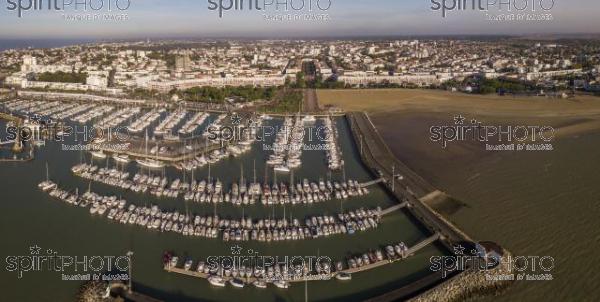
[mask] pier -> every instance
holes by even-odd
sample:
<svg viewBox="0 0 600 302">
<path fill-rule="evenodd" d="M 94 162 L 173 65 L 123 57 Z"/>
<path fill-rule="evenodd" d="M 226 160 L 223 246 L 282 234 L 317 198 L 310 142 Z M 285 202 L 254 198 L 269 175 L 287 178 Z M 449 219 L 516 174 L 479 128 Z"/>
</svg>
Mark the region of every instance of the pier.
<svg viewBox="0 0 600 302">
<path fill-rule="evenodd" d="M 362 266 L 363 267 L 352 268 L 340 271 L 339 273 L 347 273 L 351 274 L 365 271 L 379 267 L 388 264 L 394 263 L 403 260 L 429 245 L 439 239 L 439 234 L 436 233 L 422 241 L 411 247 L 406 251 L 406 256 L 403 258 L 399 258 L 384 260 Z"/>
<path fill-rule="evenodd" d="M 382 178 L 377 179 L 367 182 L 359 184 L 359 186 L 364 187 L 362 188 L 366 187 L 381 183 L 385 182 L 385 178 L 381 177 Z"/>
<path fill-rule="evenodd" d="M 383 216 L 387 215 L 391 213 L 406 207 L 407 205 L 408 207 L 408 202 L 404 201 L 406 202 L 404 202 L 400 204 L 389 207 L 381 211 L 380 215 Z"/>
<path fill-rule="evenodd" d="M 413 255 L 420 250 L 428 246 L 440 238 L 439 234 L 435 233 L 435 234 L 414 245 L 407 250 L 404 257 L 398 257 L 391 259 L 386 259 L 358 267 L 354 268 L 350 268 L 339 271 L 329 273 L 290 278 L 290 280 L 285 280 L 291 283 L 310 281 L 331 280 L 338 274 L 343 273 L 352 274 L 366 271 L 401 261 Z M 210 273 L 199 272 L 195 270 L 187 270 L 183 268 L 174 267 L 167 263 L 163 268 L 166 272 L 179 274 L 196 278 L 207 279 L 212 276 Z M 261 279 L 254 277 L 246 277 L 244 278 L 237 278 L 249 284 Z M 220 276 L 227 282 L 235 277 Z"/>
</svg>

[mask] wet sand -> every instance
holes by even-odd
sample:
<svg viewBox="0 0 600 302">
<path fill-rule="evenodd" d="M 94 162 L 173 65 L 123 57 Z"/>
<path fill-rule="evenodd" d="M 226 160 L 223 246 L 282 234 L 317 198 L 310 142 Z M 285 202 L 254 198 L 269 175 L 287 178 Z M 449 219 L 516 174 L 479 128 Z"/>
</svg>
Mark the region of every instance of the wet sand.
<svg viewBox="0 0 600 302">
<path fill-rule="evenodd" d="M 539 100 L 533 99 L 509 100 L 492 97 L 475 98 L 459 94 L 450 99 L 447 92 L 430 92 L 410 96 L 410 91 L 375 93 L 361 90 L 353 99 L 377 94 L 377 100 L 350 103 L 336 92 L 330 93 L 347 110 L 368 110 L 374 123 L 396 156 L 434 185 L 465 205 L 458 209 L 442 204 L 437 206 L 453 222 L 475 239 L 497 241 L 516 255 L 527 256 L 552 256 L 555 261 L 552 281 L 519 281 L 500 296 L 479 299 L 485 301 L 594 301 L 600 298 L 596 271 L 600 270 L 600 264 L 594 260 L 595 249 L 600 243 L 600 165 L 600 117 L 600 98 L 584 98 L 572 100 Z M 433 125 L 450 125 L 456 113 L 493 125 L 550 125 L 558 129 L 553 145 L 554 151 L 521 152 L 517 151 L 485 151 L 483 144 L 472 142 L 454 142 L 445 149 L 430 140 L 429 128 Z M 405 96 L 396 100 L 393 94 Z M 387 105 L 383 108 L 375 108 L 383 103 Z"/>
</svg>

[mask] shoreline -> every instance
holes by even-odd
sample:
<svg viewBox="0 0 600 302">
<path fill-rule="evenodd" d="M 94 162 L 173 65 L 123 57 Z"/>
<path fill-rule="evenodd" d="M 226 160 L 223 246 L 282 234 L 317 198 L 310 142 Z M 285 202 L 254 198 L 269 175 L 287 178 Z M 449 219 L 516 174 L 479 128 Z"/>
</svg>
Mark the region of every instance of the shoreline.
<svg viewBox="0 0 600 302">
<path fill-rule="evenodd" d="M 438 190 L 433 190 L 426 194 L 421 194 L 420 199 L 407 185 L 404 189 L 396 184 L 395 170 L 385 167 L 383 163 L 393 162 L 398 163 L 409 184 L 422 186 L 418 191 L 425 191 L 434 187 L 400 162 L 391 152 L 374 126 L 366 112 L 350 112 L 346 116 L 356 143 L 362 141 L 365 137 L 373 142 L 367 144 L 367 152 L 360 152 L 363 163 L 375 173 L 393 181 L 384 183 L 387 189 L 400 200 L 405 199 L 408 204 L 407 208 L 412 215 L 431 231 L 440 233 L 440 242 L 451 251 L 453 244 L 461 242 L 474 242 L 473 239 L 424 202 L 434 195 L 444 193 Z M 485 273 L 468 268 L 449 278 L 444 278 L 440 276 L 433 282 L 434 286 L 430 289 L 426 289 L 418 285 L 427 282 L 422 280 L 416 281 L 407 286 L 371 299 L 368 301 L 393 301 L 412 296 L 411 301 L 423 302 L 428 301 L 457 301 L 470 297 L 477 292 L 486 295 L 492 294 L 490 290 L 504 287 L 503 282 L 485 281 Z M 411 288 L 413 292 L 407 293 L 406 288 Z M 510 253 L 504 249 L 506 255 Z M 432 278 L 428 276 L 422 279 Z M 480 281 L 483 275 L 484 281 Z"/>
</svg>

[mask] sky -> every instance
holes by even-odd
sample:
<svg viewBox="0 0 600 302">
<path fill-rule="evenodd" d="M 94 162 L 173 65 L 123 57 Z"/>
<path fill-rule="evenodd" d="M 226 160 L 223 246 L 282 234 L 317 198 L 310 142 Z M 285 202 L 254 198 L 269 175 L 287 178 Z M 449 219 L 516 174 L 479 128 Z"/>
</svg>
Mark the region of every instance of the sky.
<svg viewBox="0 0 600 302">
<path fill-rule="evenodd" d="M 20 19 L 17 15 L 17 11 L 9 10 L 11 3 L 27 5 L 30 0 L 0 0 L 0 39 L 109 39 L 187 37 L 201 38 L 234 37 L 269 38 L 371 36 L 517 34 L 515 35 L 570 33 L 600 33 L 600 0 L 515 0 L 518 4 L 542 1 L 546 6 L 554 2 L 553 8 L 546 12 L 538 8 L 534 14 L 551 13 L 552 21 L 486 21 L 486 13 L 479 11 L 450 11 L 444 19 L 441 12 L 432 10 L 432 2 L 445 0 L 243 0 L 246 6 L 244 11 L 224 11 L 223 17 L 219 17 L 219 12 L 209 10 L 209 1 L 217 3 L 221 1 L 225 4 L 235 0 L 85 0 L 97 7 L 103 1 L 104 7 L 98 11 L 84 11 L 81 5 L 77 11 L 68 3 L 82 0 L 43 0 L 45 10 L 25 11 Z M 301 3 L 318 2 L 325 8 L 331 2 L 329 10 L 297 11 L 280 9 L 276 10 L 273 5 L 263 11 L 247 10 L 248 1 L 269 2 L 273 1 L 292 2 L 298 8 Z M 315 15 L 326 14 L 327 21 L 306 20 L 294 21 L 282 21 L 264 20 L 265 14 L 272 16 L 291 14 L 302 15 Z M 67 2 L 66 11 L 53 11 L 46 8 L 48 1 Z M 88 15 L 96 12 L 101 20 L 66 20 L 64 16 Z M 104 13 L 113 16 L 127 14 L 126 21 L 102 20 Z M 113 6 L 116 1 L 123 7 L 130 1 L 128 10 L 119 11 Z M 489 15 L 497 15 L 508 12 L 491 7 Z M 107 12 L 108 2 L 112 3 L 113 12 Z M 446 0 L 450 6 L 453 0 Z"/>
</svg>

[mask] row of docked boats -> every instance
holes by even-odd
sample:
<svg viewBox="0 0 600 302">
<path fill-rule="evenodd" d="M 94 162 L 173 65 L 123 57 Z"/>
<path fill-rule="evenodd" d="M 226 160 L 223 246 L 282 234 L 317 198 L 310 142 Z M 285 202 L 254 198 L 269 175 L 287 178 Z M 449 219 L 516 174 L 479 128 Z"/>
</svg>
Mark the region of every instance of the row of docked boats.
<svg viewBox="0 0 600 302">
<path fill-rule="evenodd" d="M 181 127 L 178 131 L 179 134 L 184 135 L 188 135 L 194 133 L 206 120 L 209 116 L 209 114 L 207 113 L 202 112 L 198 112 Z"/>
<path fill-rule="evenodd" d="M 256 182 L 248 183 L 240 180 L 240 183 L 234 182 L 229 190 L 225 189 L 221 181 L 194 180 L 187 182 L 177 179 L 171 182 L 165 177 L 136 173 L 131 179 L 129 173 L 112 168 L 101 168 L 92 164 L 82 163 L 71 168 L 72 172 L 80 177 L 139 193 L 149 193 L 157 197 L 163 197 L 178 198 L 183 196 L 184 200 L 205 203 L 231 203 L 235 205 L 261 204 L 265 205 L 304 204 L 323 202 L 335 199 L 339 200 L 355 196 L 362 196 L 369 193 L 368 189 L 361 186 L 356 180 L 349 180 L 345 182 L 329 181 L 310 182 L 306 179 L 294 185 L 289 185 L 283 182 L 270 184 L 266 183 L 262 184 Z"/>
<path fill-rule="evenodd" d="M 234 263 L 230 266 L 223 266 L 219 263 L 207 262 L 201 260 L 197 262 L 190 258 L 186 258 L 182 265 L 183 270 L 196 273 L 201 277 L 205 277 L 212 286 L 224 287 L 229 283 L 232 287 L 242 288 L 250 284 L 258 288 L 267 288 L 267 284 L 271 283 L 278 288 L 288 288 L 291 281 L 314 280 L 328 280 L 332 277 L 342 281 L 352 280 L 351 272 L 356 272 L 367 269 L 369 265 L 384 262 L 393 262 L 408 257 L 409 247 L 403 242 L 388 245 L 383 248 L 372 249 L 365 253 L 348 257 L 344 260 L 329 264 L 329 260 L 315 263 L 313 265 L 285 263 L 266 264 L 258 261 L 252 265 L 246 265 L 242 262 Z M 175 269 L 180 265 L 179 257 L 166 252 L 163 257 L 163 263 L 168 270 Z"/>
<path fill-rule="evenodd" d="M 173 129 L 185 118 L 187 114 L 187 110 L 181 110 L 181 109 L 170 113 L 164 120 L 160 122 L 158 126 L 155 128 L 153 132 L 155 136 L 161 135 L 166 139 L 165 135 L 173 135 Z"/>
<path fill-rule="evenodd" d="M 16 111 L 24 113 L 28 115 L 35 115 L 44 116 L 56 120 L 63 120 L 68 119 L 81 124 L 87 123 L 96 118 L 101 117 L 113 111 L 115 107 L 107 105 L 84 103 L 68 103 L 57 101 L 52 102 L 28 100 L 16 100 L 5 103 L 5 108 L 11 111 Z"/>
<path fill-rule="evenodd" d="M 115 127 L 121 124 L 130 119 L 141 112 L 141 109 L 138 107 L 127 107 L 129 108 L 124 108 L 113 112 L 101 119 L 97 124 L 101 127 Z"/>
<path fill-rule="evenodd" d="M 243 143 L 237 143 L 235 144 L 231 144 L 226 147 L 221 149 L 217 149 L 207 153 L 207 155 L 203 154 L 174 165 L 174 167 L 180 170 L 191 171 L 201 168 L 209 164 L 214 164 L 218 162 L 227 158 L 234 157 L 238 157 L 249 152 L 252 148 L 251 144 Z"/>
<path fill-rule="evenodd" d="M 114 107 L 109 105 L 99 105 L 89 110 L 71 118 L 72 120 L 81 124 L 84 124 L 89 122 L 96 118 L 98 118 L 110 113 L 114 110 Z"/>
<path fill-rule="evenodd" d="M 134 133 L 140 133 L 154 122 L 158 120 L 162 114 L 167 110 L 163 108 L 158 109 L 154 109 L 146 113 L 139 118 L 132 122 L 127 128 L 129 132 Z"/>
<path fill-rule="evenodd" d="M 264 219 L 254 220 L 250 218 L 228 219 L 221 218 L 217 215 L 211 216 L 201 216 L 160 210 L 157 205 L 149 206 L 136 206 L 114 196 L 105 196 L 89 191 L 80 196 L 78 192 L 70 192 L 60 188 L 49 179 L 37 185 L 40 189 L 46 192 L 52 197 L 65 201 L 69 204 L 84 207 L 89 207 L 90 214 L 102 216 L 106 215 L 110 219 L 125 224 L 130 224 L 161 231 L 179 233 L 185 236 L 191 236 L 211 238 L 221 238 L 225 241 L 257 241 L 268 242 L 275 241 L 311 239 L 338 234 L 352 234 L 357 231 L 365 231 L 369 229 L 376 228 L 379 224 L 381 209 L 361 209 L 340 214 L 336 217 L 327 215 L 308 217 L 304 224 L 298 219 Z"/>
<path fill-rule="evenodd" d="M 222 124 L 227 116 L 226 114 L 220 114 L 214 121 L 207 126 L 202 135 L 205 137 L 210 137 L 216 134 L 220 133 L 221 127 L 222 129 Z"/>
<path fill-rule="evenodd" d="M 209 263 L 202 260 L 198 261 L 197 263 L 190 258 L 186 258 L 183 262 L 182 269 L 204 278 L 212 285 L 218 287 L 226 287 L 228 284 L 237 288 L 243 288 L 248 285 L 261 289 L 266 289 L 270 283 L 276 288 L 285 289 L 289 288 L 291 282 L 305 280 L 326 280 L 330 278 L 331 274 L 331 265 L 326 262 L 316 264 L 311 268 L 307 265 L 296 265 L 280 263 L 270 265 L 266 264 L 248 265 L 243 264 L 228 266 L 222 266 L 217 263 Z M 179 269 L 180 261 L 179 257 L 166 252 L 163 257 L 163 262 L 166 269 L 169 270 Z"/>
<path fill-rule="evenodd" d="M 54 113 L 59 111 L 62 107 L 61 102 L 57 101 L 53 102 L 47 102 L 24 100 L 13 104 L 9 102 L 5 105 L 9 110 L 26 112 L 27 114 L 34 115 L 48 116 Z"/>
<path fill-rule="evenodd" d="M 15 111 L 19 111 L 31 113 L 37 113 L 33 110 L 45 110 L 58 105 L 60 102 L 49 102 L 29 100 L 17 99 L 16 100 L 8 101 L 1 103 L 7 110 L 12 112 Z"/>
<path fill-rule="evenodd" d="M 63 108 L 59 111 L 50 116 L 54 119 L 61 120 L 69 119 L 84 112 L 86 112 L 95 107 L 97 105 L 86 103 L 82 104 L 78 104 L 80 105 L 76 104 L 70 104 L 67 108 Z"/>
<path fill-rule="evenodd" d="M 53 106 L 44 110 L 37 110 L 34 108 L 27 113 L 32 114 L 37 114 L 41 116 L 44 116 L 49 117 L 53 119 L 59 119 L 64 118 L 63 112 L 68 112 L 72 109 L 77 107 L 77 103 L 64 103 L 60 102 L 59 101 L 57 105 L 55 105 L 54 106 L 55 102 L 53 102 Z"/>
<path fill-rule="evenodd" d="M 341 150 L 339 146 L 338 137 L 338 130 L 336 126 L 334 126 L 334 120 L 330 117 L 326 117 L 324 120 L 324 126 L 328 133 L 325 138 L 326 149 L 326 153 L 328 164 L 328 168 L 331 170 L 338 170 L 342 167 L 344 163 Z"/>
<path fill-rule="evenodd" d="M 377 248 L 369 251 L 369 252 L 353 256 L 346 259 L 347 267 L 350 269 L 356 269 L 383 261 L 391 262 L 396 260 L 403 259 L 407 257 L 408 247 L 402 242 L 396 244 L 388 245 L 383 249 Z M 340 263 L 338 263 L 338 268 L 341 268 Z"/>
<path fill-rule="evenodd" d="M 274 170 L 280 172 L 289 172 L 293 169 L 300 167 L 302 163 L 300 158 L 303 150 L 304 126 L 303 122 L 299 115 L 294 117 L 286 117 L 283 125 L 277 134 L 273 147 L 273 153 L 267 161 L 268 165 L 274 166 Z"/>
</svg>

